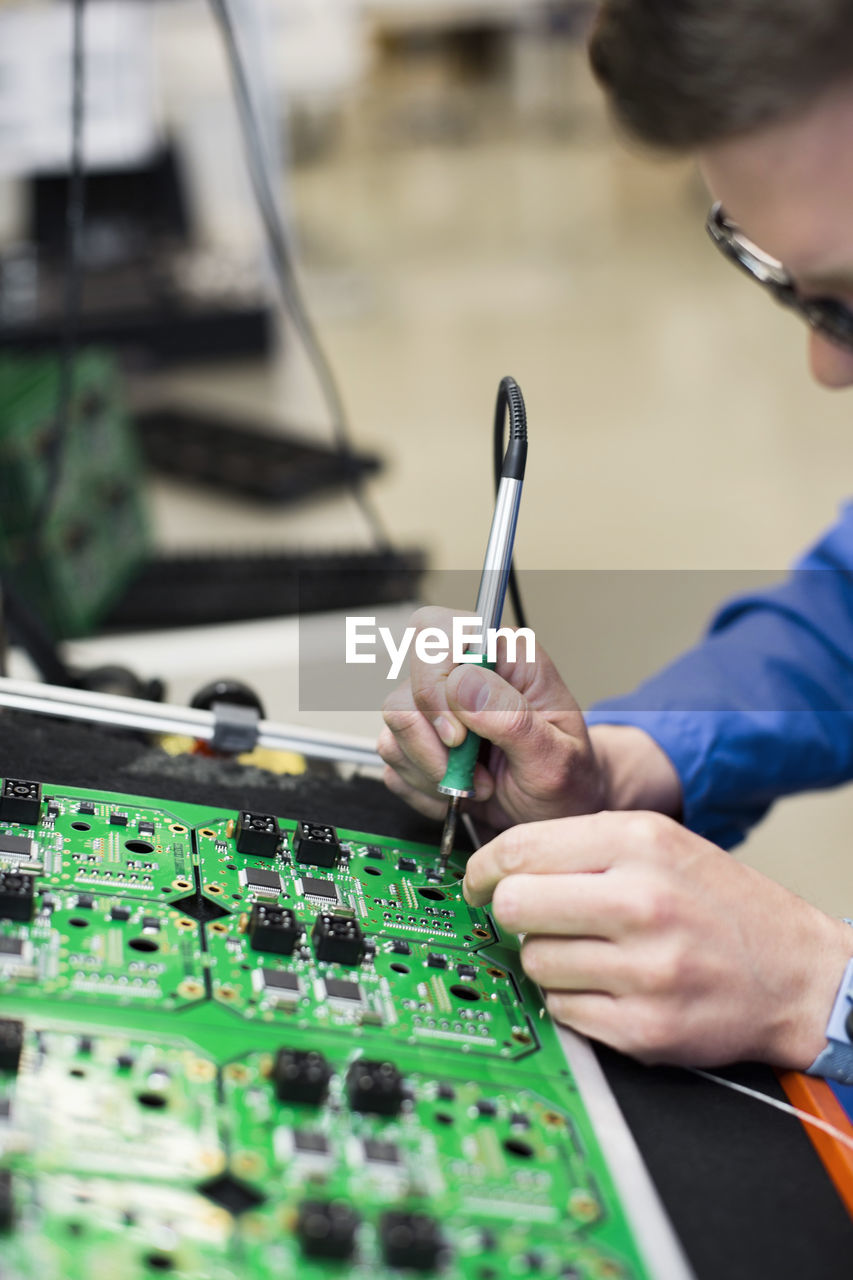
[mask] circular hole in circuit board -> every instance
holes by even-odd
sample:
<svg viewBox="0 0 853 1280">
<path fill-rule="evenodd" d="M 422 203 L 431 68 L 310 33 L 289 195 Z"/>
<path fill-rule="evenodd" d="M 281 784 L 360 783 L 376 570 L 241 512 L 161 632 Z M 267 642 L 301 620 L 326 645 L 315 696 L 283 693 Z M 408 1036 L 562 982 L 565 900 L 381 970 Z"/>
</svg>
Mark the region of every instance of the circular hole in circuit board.
<svg viewBox="0 0 853 1280">
<path fill-rule="evenodd" d="M 454 1117 L 450 1114 L 446 1112 L 437 1112 L 434 1117 L 437 1122 L 443 1125 L 452 1125 L 454 1122 Z"/>
<path fill-rule="evenodd" d="M 524 1159 L 529 1159 L 533 1157 L 535 1153 L 533 1148 L 530 1144 L 519 1138 L 511 1137 L 505 1140 L 503 1144 L 505 1150 L 515 1156 Z"/>
<path fill-rule="evenodd" d="M 495 967 L 489 967 L 486 971 L 488 975 L 494 978 L 502 978 L 505 976 L 503 970 L 499 969 Z"/>
<path fill-rule="evenodd" d="M 532 1043 L 532 1037 L 526 1032 L 522 1030 L 514 1030 L 512 1033 L 512 1037 L 515 1042 L 522 1045 L 528 1045 Z"/>
<path fill-rule="evenodd" d="M 479 926 L 474 928 L 473 928 L 472 932 L 475 937 L 480 938 L 488 938 L 490 935 L 488 930 Z"/>
<path fill-rule="evenodd" d="M 151 1109 L 163 1109 L 167 1107 L 168 1101 L 164 1094 L 152 1091 L 145 1091 L 136 1095 L 137 1102 L 144 1107 Z"/>
<path fill-rule="evenodd" d="M 401 974 L 408 974 L 410 971 L 409 967 L 402 963 L 398 962 L 392 962 L 390 968 L 395 972 Z"/>
<path fill-rule="evenodd" d="M 381 876 L 381 870 L 377 868 L 370 866 L 364 866 L 365 875 L 366 874 L 373 876 Z"/>
<path fill-rule="evenodd" d="M 212 829 L 208 828 L 202 828 L 199 833 L 201 836 L 209 838 L 216 838 L 216 833 Z"/>
<path fill-rule="evenodd" d="M 74 917 L 68 920 L 69 925 L 80 928 L 88 927 L 90 921 L 81 917 Z"/>
<path fill-rule="evenodd" d="M 128 945 L 130 948 L 141 952 L 154 952 L 159 950 L 159 944 L 153 939 L 145 937 L 138 937 L 129 940 Z"/>
<path fill-rule="evenodd" d="M 432 901 L 441 901 L 445 899 L 445 894 L 438 889 L 429 886 L 425 887 L 421 887 L 417 889 L 418 894 L 423 898 Z"/>
<path fill-rule="evenodd" d="M 187 828 L 181 824 L 175 823 L 170 825 L 170 829 L 173 833 L 178 834 L 182 834 L 186 833 Z"/>
<path fill-rule="evenodd" d="M 449 989 L 451 994 L 460 999 L 471 1002 L 479 1000 L 481 994 L 476 989 L 470 986 L 461 984 L 454 984 Z"/>
<path fill-rule="evenodd" d="M 71 823 L 72 830 L 81 831 L 88 831 L 91 829 L 90 824 L 80 821 L 75 821 Z"/>
<path fill-rule="evenodd" d="M 168 1271 L 174 1269 L 174 1261 L 169 1255 L 156 1253 L 151 1253 L 145 1259 L 145 1264 L 148 1269 L 158 1271 Z"/>
<path fill-rule="evenodd" d="M 153 852 L 154 846 L 147 841 L 136 839 L 125 840 L 125 848 L 132 853 L 145 854 Z"/>
</svg>

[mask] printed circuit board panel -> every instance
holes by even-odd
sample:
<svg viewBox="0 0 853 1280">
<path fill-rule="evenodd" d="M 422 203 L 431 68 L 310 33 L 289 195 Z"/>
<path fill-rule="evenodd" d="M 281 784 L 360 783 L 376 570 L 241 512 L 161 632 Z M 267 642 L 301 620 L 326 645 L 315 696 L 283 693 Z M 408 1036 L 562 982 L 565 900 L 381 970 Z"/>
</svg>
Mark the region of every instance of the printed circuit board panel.
<svg viewBox="0 0 853 1280">
<path fill-rule="evenodd" d="M 520 966 L 516 940 L 500 936 L 488 911 L 467 907 L 459 887 L 461 860 L 441 885 L 432 878 L 436 849 L 278 815 L 230 811 L 5 778 L 0 803 L 0 1268 L 4 1280 L 151 1280 L 327 1280 L 334 1277 L 442 1276 L 450 1280 L 650 1280 L 554 1028 Z"/>
</svg>

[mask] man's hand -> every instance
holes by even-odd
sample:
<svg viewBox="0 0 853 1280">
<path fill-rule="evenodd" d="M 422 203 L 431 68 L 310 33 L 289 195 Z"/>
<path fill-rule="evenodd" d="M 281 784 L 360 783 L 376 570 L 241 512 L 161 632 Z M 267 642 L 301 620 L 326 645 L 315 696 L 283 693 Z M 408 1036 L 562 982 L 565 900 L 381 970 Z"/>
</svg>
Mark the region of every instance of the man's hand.
<svg viewBox="0 0 853 1280">
<path fill-rule="evenodd" d="M 547 655 L 538 644 L 536 662 L 507 662 L 505 646 L 499 647 L 496 671 L 472 665 L 427 665 L 412 657 L 411 679 L 389 696 L 383 709 L 386 726 L 377 748 L 386 764 L 385 780 L 389 788 L 429 817 L 442 818 L 448 803 L 435 790 L 446 769 L 448 748 L 461 744 L 469 727 L 492 744 L 487 768 L 479 763 L 475 773 L 476 802 L 471 812 L 498 830 L 514 823 L 549 819 L 638 804 L 676 813 L 680 804 L 680 787 L 672 765 L 650 737 L 631 727 L 602 726 L 588 734 L 581 711 Z M 453 614 L 445 609 L 420 609 L 412 619 L 418 630 L 437 625 L 449 633 Z"/>
<path fill-rule="evenodd" d="M 604 813 L 517 826 L 502 833 L 470 858 L 464 882 L 465 897 L 475 906 L 492 902 L 495 918 L 507 930 L 523 935 L 522 960 L 526 973 L 546 991 L 548 1009 L 557 1020 L 644 1061 L 707 1066 L 750 1058 L 797 1070 L 807 1068 L 825 1045 L 824 1029 L 846 963 L 853 954 L 853 930 L 659 813 Z"/>
</svg>

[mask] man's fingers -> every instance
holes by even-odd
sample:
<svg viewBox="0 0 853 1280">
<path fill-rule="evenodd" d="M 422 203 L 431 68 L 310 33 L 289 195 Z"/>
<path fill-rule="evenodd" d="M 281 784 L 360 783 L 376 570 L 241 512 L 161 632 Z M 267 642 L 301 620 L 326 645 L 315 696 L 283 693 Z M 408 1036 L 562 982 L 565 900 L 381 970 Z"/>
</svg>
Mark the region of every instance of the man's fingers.
<svg viewBox="0 0 853 1280">
<path fill-rule="evenodd" d="M 526 874 L 511 874 L 499 882 L 493 892 L 492 909 L 497 922 L 504 928 L 514 933 L 564 935 L 568 937 L 609 939 L 621 936 L 623 920 L 630 906 L 620 901 L 620 890 L 611 877 L 596 873 Z"/>
<path fill-rule="evenodd" d="M 397 689 L 387 698 L 383 707 L 383 718 L 392 738 L 383 734 L 378 744 L 379 751 L 385 761 L 395 768 L 406 760 L 435 785 L 444 774 L 447 763 L 447 749 L 441 742 L 436 731 L 416 706 L 410 685 L 404 685 Z"/>
<path fill-rule="evenodd" d="M 618 997 L 598 992 L 548 991 L 546 999 L 548 1011 L 555 1020 L 590 1038 L 618 1047 L 624 1042 L 623 1003 Z"/>
<path fill-rule="evenodd" d="M 421 790 L 409 784 L 393 768 L 387 767 L 384 772 L 383 780 L 390 791 L 404 800 L 415 810 L 432 819 L 442 820 L 446 813 L 447 803 L 437 796 L 424 794 Z"/>
<path fill-rule="evenodd" d="M 618 946 L 600 939 L 578 938 L 570 939 L 541 935 L 528 935 L 522 945 L 521 956 L 523 967 L 531 979 L 546 989 L 570 992 L 597 992 L 613 995 L 623 994 L 630 989 L 630 975 L 626 973 L 626 958 Z"/>
<path fill-rule="evenodd" d="M 414 703 L 434 729 L 441 741 L 448 747 L 459 745 L 465 737 L 465 727 L 449 707 L 446 692 L 446 681 L 454 666 L 452 652 L 449 644 L 447 657 L 437 663 L 425 663 L 418 659 L 413 650 L 410 665 L 410 679 Z M 418 634 L 435 628 L 436 638 L 452 636 L 452 621 L 454 616 L 462 616 L 447 609 L 429 606 L 416 611 L 409 622 L 416 627 Z"/>
<path fill-rule="evenodd" d="M 627 814 L 597 813 L 518 825 L 503 832 L 473 855 L 468 863 L 463 887 L 467 900 L 473 905 L 483 905 L 491 900 L 496 886 L 505 876 L 524 873 L 551 874 L 570 872 L 601 872 L 609 870 L 618 858 L 630 825 Z"/>
</svg>

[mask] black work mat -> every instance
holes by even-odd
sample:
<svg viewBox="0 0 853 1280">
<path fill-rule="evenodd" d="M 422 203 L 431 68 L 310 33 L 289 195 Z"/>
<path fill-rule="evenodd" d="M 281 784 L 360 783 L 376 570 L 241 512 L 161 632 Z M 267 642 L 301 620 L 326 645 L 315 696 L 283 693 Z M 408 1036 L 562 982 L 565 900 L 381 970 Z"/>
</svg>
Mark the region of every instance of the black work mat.
<svg viewBox="0 0 853 1280">
<path fill-rule="evenodd" d="M 610 1050 L 598 1048 L 600 1061 L 699 1280 L 849 1280 L 853 1273 L 853 1225 L 798 1120 L 675 1068 L 646 1068 Z M 315 772 L 299 777 L 283 777 L 225 760 L 199 756 L 173 758 L 133 735 L 5 711 L 0 714 L 0 775 L 234 808 L 250 807 L 413 841 L 437 842 L 438 827 L 412 812 L 374 780 L 356 778 L 345 782 L 331 773 Z M 731 1078 L 778 1097 L 784 1096 L 769 1068 L 746 1064 L 726 1072 Z"/>
</svg>

